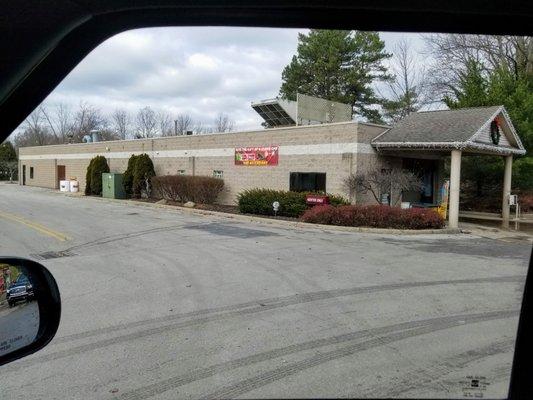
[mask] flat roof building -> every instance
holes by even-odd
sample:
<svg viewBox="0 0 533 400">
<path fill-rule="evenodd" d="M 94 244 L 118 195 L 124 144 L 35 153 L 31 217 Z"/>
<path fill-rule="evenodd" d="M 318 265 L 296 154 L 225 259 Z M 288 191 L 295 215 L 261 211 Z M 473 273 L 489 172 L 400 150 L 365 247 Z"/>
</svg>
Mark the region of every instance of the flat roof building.
<svg viewBox="0 0 533 400">
<path fill-rule="evenodd" d="M 239 132 L 58 145 L 19 148 L 19 183 L 25 185 L 59 188 L 59 180 L 75 178 L 79 181 L 80 190 L 84 190 L 86 169 L 91 158 L 101 154 L 107 158 L 111 172 L 124 173 L 130 155 L 146 153 L 153 159 L 156 175 L 185 174 L 222 177 L 226 186 L 218 201 L 223 204 L 234 204 L 240 191 L 253 188 L 268 188 L 284 190 L 324 191 L 349 197 L 342 181 L 350 175 L 376 168 L 386 169 L 397 168 L 415 169 L 422 177 L 424 187 L 422 191 L 401 193 L 402 201 L 438 204 L 441 200 L 441 187 L 448 177 L 444 170 L 444 158 L 451 155 L 450 194 L 450 226 L 457 226 L 459 199 L 460 163 L 462 154 L 487 154 L 504 156 L 506 161 L 502 206 L 504 217 L 508 217 L 512 156 L 526 153 L 503 106 L 413 113 L 393 127 L 353 121 L 296 126 Z M 349 200 L 360 204 L 376 202 L 370 195 L 360 194 Z"/>
</svg>

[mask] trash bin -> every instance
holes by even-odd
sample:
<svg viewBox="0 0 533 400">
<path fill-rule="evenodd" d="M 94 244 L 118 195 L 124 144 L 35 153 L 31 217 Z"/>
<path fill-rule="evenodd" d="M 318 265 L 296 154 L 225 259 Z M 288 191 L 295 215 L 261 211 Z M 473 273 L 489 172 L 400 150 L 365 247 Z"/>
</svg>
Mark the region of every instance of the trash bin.
<svg viewBox="0 0 533 400">
<path fill-rule="evenodd" d="M 61 180 L 60 183 L 60 191 L 63 192 L 69 192 L 70 190 L 70 181 L 68 180 Z"/>
</svg>

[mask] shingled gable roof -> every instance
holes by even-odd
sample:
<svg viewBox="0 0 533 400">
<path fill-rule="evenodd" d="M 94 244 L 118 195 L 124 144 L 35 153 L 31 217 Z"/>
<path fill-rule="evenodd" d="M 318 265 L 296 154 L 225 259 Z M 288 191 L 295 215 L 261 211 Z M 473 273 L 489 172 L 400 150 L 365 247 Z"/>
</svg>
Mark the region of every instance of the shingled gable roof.
<svg viewBox="0 0 533 400">
<path fill-rule="evenodd" d="M 381 134 L 372 140 L 372 145 L 378 150 L 387 148 L 408 149 L 440 149 L 444 150 L 457 149 L 483 153 L 506 154 L 524 154 L 525 150 L 504 107 L 500 106 L 467 108 L 452 110 L 443 110 L 412 113 L 403 119 L 390 129 Z M 498 146 L 479 139 L 484 131 L 489 129 L 491 121 L 498 117 L 503 118 L 503 128 L 506 138 Z"/>
</svg>

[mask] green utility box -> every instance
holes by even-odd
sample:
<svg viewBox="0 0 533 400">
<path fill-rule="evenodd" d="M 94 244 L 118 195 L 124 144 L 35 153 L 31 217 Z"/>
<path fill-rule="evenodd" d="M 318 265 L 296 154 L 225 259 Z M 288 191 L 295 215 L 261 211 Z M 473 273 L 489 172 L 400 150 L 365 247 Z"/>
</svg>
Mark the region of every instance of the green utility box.
<svg viewBox="0 0 533 400">
<path fill-rule="evenodd" d="M 102 173 L 102 197 L 106 198 L 121 199 L 126 199 L 126 194 L 123 187 L 123 174 L 119 173 Z"/>
</svg>

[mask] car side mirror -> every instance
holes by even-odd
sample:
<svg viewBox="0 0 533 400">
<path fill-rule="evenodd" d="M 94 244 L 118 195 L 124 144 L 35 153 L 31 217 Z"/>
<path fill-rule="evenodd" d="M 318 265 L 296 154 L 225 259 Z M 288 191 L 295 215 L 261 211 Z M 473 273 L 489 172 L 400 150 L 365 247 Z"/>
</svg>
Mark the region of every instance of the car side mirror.
<svg viewBox="0 0 533 400">
<path fill-rule="evenodd" d="M 8 258 L 0 257 L 0 366 L 35 352 L 47 345 L 52 339 L 57 331 L 59 325 L 61 310 L 60 294 L 55 280 L 50 272 L 43 266 L 37 262 L 21 258 Z"/>
</svg>

